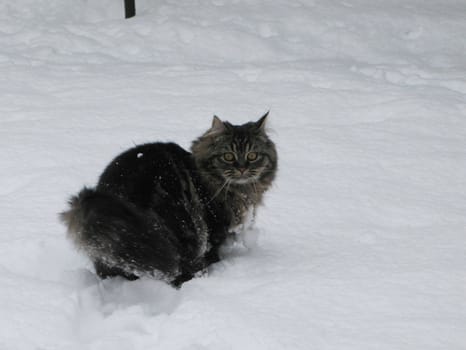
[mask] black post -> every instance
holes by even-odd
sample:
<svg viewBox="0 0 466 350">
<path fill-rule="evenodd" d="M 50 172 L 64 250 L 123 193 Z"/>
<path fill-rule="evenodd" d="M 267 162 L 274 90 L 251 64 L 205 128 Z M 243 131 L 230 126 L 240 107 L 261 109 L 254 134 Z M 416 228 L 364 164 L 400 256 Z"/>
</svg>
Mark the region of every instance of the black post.
<svg viewBox="0 0 466 350">
<path fill-rule="evenodd" d="M 128 18 L 134 17 L 136 13 L 135 6 L 135 0 L 125 0 L 125 17 Z"/>
</svg>

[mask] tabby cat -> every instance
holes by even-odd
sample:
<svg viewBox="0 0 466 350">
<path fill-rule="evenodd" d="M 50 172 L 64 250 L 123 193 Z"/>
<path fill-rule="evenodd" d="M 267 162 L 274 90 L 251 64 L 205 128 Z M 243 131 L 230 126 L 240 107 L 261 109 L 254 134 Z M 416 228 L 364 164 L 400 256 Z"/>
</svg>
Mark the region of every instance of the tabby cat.
<svg viewBox="0 0 466 350">
<path fill-rule="evenodd" d="M 275 176 L 277 167 L 277 154 L 274 144 L 264 131 L 268 112 L 256 122 L 234 125 L 215 116 L 210 129 L 192 143 L 191 154 L 175 143 L 150 143 L 137 146 L 116 157 L 105 169 L 95 188 L 84 188 L 69 200 L 70 208 L 59 215 L 67 227 L 69 237 L 79 249 L 85 252 L 93 263 L 97 274 L 102 278 L 121 276 L 131 280 L 147 275 L 154 276 L 177 286 L 188 280 L 211 264 L 219 261 L 219 248 L 234 231 L 243 224 L 248 216 L 261 202 L 264 193 L 270 186 Z"/>
</svg>

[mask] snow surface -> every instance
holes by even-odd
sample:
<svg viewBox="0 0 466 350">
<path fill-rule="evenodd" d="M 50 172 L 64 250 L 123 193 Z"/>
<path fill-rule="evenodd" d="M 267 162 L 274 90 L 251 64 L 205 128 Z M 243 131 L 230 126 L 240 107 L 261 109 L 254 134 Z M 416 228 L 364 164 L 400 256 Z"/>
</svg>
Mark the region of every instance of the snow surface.
<svg viewBox="0 0 466 350">
<path fill-rule="evenodd" d="M 138 17 L 123 21 L 123 0 L 1 0 L 0 13 L 0 350 L 143 349 L 358 349 L 466 349 L 466 0 L 230 0 L 136 0 Z M 258 215 L 256 228 L 245 235 L 246 247 L 236 246 L 205 276 L 192 280 L 178 291 L 159 281 L 144 279 L 133 282 L 118 280 L 97 280 L 87 259 L 74 250 L 57 218 L 67 199 L 83 185 L 93 185 L 105 165 L 120 152 L 140 142 L 174 140 L 185 147 L 209 126 L 214 113 L 237 124 L 257 118 L 270 108 L 271 131 L 280 155 L 280 174 Z"/>
</svg>

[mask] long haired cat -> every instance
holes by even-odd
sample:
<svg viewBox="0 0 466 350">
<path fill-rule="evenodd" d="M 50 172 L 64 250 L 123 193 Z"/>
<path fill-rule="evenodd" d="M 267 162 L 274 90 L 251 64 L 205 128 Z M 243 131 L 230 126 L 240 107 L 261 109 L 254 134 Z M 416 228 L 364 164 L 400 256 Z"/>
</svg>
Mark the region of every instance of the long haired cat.
<svg viewBox="0 0 466 350">
<path fill-rule="evenodd" d="M 70 208 L 60 215 L 68 230 L 68 235 L 77 247 L 88 255 L 94 265 L 97 274 L 102 278 L 117 276 L 134 279 L 144 275 L 151 275 L 176 285 L 192 278 L 194 274 L 219 260 L 219 248 L 234 229 L 245 222 L 248 212 L 255 209 L 261 202 L 263 194 L 271 185 L 277 169 L 277 154 L 274 144 L 264 131 L 268 112 L 256 122 L 250 122 L 238 126 L 214 117 L 211 128 L 193 142 L 190 153 L 174 143 L 153 143 L 137 146 L 117 156 L 103 172 L 95 188 L 84 188 L 69 200 Z"/>
</svg>

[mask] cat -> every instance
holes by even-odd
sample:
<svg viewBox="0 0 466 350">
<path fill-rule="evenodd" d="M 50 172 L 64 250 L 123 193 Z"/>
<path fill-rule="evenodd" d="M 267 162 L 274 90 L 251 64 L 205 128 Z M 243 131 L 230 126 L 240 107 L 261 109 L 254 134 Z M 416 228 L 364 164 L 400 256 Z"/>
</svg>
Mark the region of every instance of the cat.
<svg viewBox="0 0 466 350">
<path fill-rule="evenodd" d="M 84 251 L 92 261 L 97 274 L 102 279 L 118 276 L 131 280 L 148 275 L 178 286 L 203 271 L 210 265 L 220 260 L 219 249 L 238 227 L 244 225 L 250 212 L 255 210 L 261 203 L 264 192 L 271 186 L 277 171 L 277 154 L 275 145 L 266 134 L 265 128 L 268 112 L 257 121 L 239 125 L 233 125 L 214 116 L 211 127 L 191 144 L 191 153 L 174 143 L 150 143 L 137 146 L 120 154 L 106 167 L 95 188 L 84 188 L 69 200 L 69 209 L 59 215 L 67 228 L 68 236 L 78 249 Z"/>
</svg>

